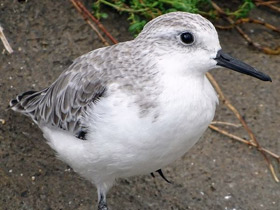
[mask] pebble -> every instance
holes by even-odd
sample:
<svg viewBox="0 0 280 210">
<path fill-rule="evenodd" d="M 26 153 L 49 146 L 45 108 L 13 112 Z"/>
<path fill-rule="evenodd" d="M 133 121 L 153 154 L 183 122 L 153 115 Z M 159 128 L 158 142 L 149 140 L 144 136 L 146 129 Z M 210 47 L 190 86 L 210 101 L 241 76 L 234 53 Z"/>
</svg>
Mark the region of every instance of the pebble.
<svg viewBox="0 0 280 210">
<path fill-rule="evenodd" d="M 233 196 L 230 195 L 228 195 L 224 197 L 227 201 L 228 200 Z"/>
</svg>

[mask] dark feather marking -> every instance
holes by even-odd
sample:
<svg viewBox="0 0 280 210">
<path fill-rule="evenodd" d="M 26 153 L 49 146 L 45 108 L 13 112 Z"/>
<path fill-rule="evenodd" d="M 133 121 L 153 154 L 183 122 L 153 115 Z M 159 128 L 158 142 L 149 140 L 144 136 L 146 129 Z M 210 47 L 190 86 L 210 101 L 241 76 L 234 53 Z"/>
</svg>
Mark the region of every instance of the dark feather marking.
<svg viewBox="0 0 280 210">
<path fill-rule="evenodd" d="M 82 140 L 87 140 L 86 137 L 87 132 L 82 130 L 81 131 L 80 130 L 76 136 L 78 138 Z"/>
<path fill-rule="evenodd" d="M 10 105 L 11 107 L 17 104 L 18 102 L 18 100 L 14 99 L 10 101 Z"/>
<path fill-rule="evenodd" d="M 106 88 L 104 87 L 99 89 L 101 90 L 97 93 L 96 94 L 93 98 L 93 102 L 96 103 L 104 94 L 106 90 Z"/>
<path fill-rule="evenodd" d="M 37 92 L 38 91 L 29 91 L 22 93 L 22 94 L 17 96 L 18 101 L 21 101 L 24 96 L 31 95 Z"/>
</svg>

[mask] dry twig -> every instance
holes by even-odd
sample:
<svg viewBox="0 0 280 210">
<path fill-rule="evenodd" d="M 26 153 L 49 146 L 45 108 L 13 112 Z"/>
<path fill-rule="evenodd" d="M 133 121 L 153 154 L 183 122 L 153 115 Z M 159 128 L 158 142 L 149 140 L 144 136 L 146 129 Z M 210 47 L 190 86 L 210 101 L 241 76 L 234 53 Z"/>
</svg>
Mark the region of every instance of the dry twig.
<svg viewBox="0 0 280 210">
<path fill-rule="evenodd" d="M 218 28 L 229 29 L 229 27 L 233 26 L 248 43 L 250 45 L 251 45 L 257 49 L 267 54 L 273 55 L 277 55 L 280 54 L 280 46 L 275 47 L 275 49 L 270 48 L 268 47 L 262 46 L 258 43 L 254 42 L 243 30 L 240 26 L 237 25 L 237 24 L 248 21 L 249 22 L 253 19 L 249 19 L 243 18 L 245 19 L 236 22 L 223 11 L 217 4 L 212 1 L 211 1 L 213 8 L 227 20 L 231 25 L 229 26 L 224 27 L 218 26 Z M 276 27 L 258 20 L 255 20 L 250 22 L 263 25 L 268 28 L 277 32 L 279 32 L 280 29 Z"/>
<path fill-rule="evenodd" d="M 72 3 L 82 15 L 87 23 L 90 25 L 92 25 L 88 22 L 91 22 L 87 19 L 89 19 L 95 23 L 101 31 L 105 32 L 104 33 L 114 44 L 118 42 L 117 41 L 105 28 L 93 15 L 89 12 L 79 0 L 70 0 Z M 101 39 L 104 44 L 104 40 L 99 36 Z M 100 35 L 101 35 L 99 31 L 98 33 Z M 109 46 L 108 42 L 106 45 L 108 44 Z M 97 31 L 99 30 L 94 30 Z"/>
<path fill-rule="evenodd" d="M 279 5 L 280 1 L 279 0 L 277 1 L 267 1 L 265 2 L 261 0 L 255 0 L 256 7 L 257 6 L 265 6 L 277 12 L 280 12 L 280 8 L 272 4 L 276 4 L 278 3 Z"/>
<path fill-rule="evenodd" d="M 238 19 L 234 24 L 226 26 L 216 25 L 214 26 L 217 28 L 225 30 L 232 29 L 237 25 L 239 24 L 248 23 L 252 23 L 262 25 L 267 28 L 273 31 L 278 32 L 280 33 L 280 28 L 278 28 L 274 26 L 263 21 L 257 20 L 258 19 L 246 18 L 240 18 L 242 19 Z"/>
<path fill-rule="evenodd" d="M 211 129 L 216 131 L 224 135 L 229 137 L 230 138 L 246 144 L 249 146 L 257 147 L 257 146 L 253 141 L 244 139 L 233 134 L 232 134 L 227 131 L 216 126 L 214 126 L 211 122 L 211 126 L 210 124 L 209 126 Z M 262 150 L 271 156 L 279 161 L 280 161 L 280 156 L 264 148 L 262 148 Z"/>
<path fill-rule="evenodd" d="M 235 23 L 236 24 L 248 23 L 252 23 L 262 25 L 267 28 L 273 31 L 280 33 L 280 28 L 278 28 L 274 26 L 263 21 L 257 20 L 258 19 L 246 18 L 240 18 L 242 19 L 238 19 Z"/>
<path fill-rule="evenodd" d="M 103 36 L 99 31 L 89 19 L 89 16 L 84 11 L 83 7 L 81 7 L 81 3 L 78 1 L 74 0 L 70 0 L 75 7 L 83 17 L 84 19 L 90 26 L 95 32 L 98 36 L 104 45 L 109 46 L 109 44 Z"/>
<path fill-rule="evenodd" d="M 236 117 L 241 123 L 244 128 L 247 132 L 251 140 L 250 141 L 258 150 L 262 154 L 266 161 L 274 178 L 276 182 L 279 182 L 279 180 L 276 175 L 275 172 L 275 171 L 271 163 L 271 162 L 267 156 L 268 155 L 266 154 L 271 155 L 272 152 L 267 153 L 268 150 L 264 149 L 258 142 L 254 134 L 240 114 L 236 108 L 231 104 L 229 100 L 227 100 L 222 91 L 220 87 L 216 81 L 210 73 L 207 73 L 207 76 L 210 81 L 216 90 L 219 96 L 221 101 L 233 112 Z M 212 125 L 208 126 L 212 129 L 222 134 L 230 137 L 234 136 L 233 134 L 229 134 L 227 135 L 220 129 L 213 129 L 215 126 Z M 280 160 L 280 159 L 279 156 L 276 157 Z M 233 139 L 237 140 L 238 139 L 234 138 Z M 240 141 L 243 142 L 244 144 L 244 141 Z M 273 156 L 272 156 L 272 157 L 276 158 Z"/>
<path fill-rule="evenodd" d="M 279 165 L 280 165 L 280 156 L 264 148 L 260 147 L 251 140 L 246 140 L 233 134 L 232 134 L 225 130 L 217 127 L 212 124 L 208 126 L 210 127 L 209 128 L 230 138 L 240 142 L 249 145 L 247 146 L 252 146 L 263 153 L 265 153 L 276 159 Z M 278 182 L 279 182 L 279 180 L 275 172 L 275 170 L 270 160 L 269 160 L 266 155 L 265 158 L 268 164 L 268 166 L 275 181 Z"/>
<path fill-rule="evenodd" d="M 13 53 L 13 50 L 7 40 L 3 32 L 3 29 L 0 24 L 0 38 L 3 43 L 3 44 L 5 48 L 10 54 Z"/>
<path fill-rule="evenodd" d="M 243 126 L 241 124 L 237 124 L 228 122 L 218 121 L 213 121 L 212 120 L 211 125 L 219 125 L 230 126 L 232 127 L 239 128 Z"/>
</svg>

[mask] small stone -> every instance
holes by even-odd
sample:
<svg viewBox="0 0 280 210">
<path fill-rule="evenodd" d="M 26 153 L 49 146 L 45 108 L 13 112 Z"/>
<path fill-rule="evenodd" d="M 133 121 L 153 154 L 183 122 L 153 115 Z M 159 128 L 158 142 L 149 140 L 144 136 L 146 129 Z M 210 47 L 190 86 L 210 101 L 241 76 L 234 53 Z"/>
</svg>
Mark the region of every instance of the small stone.
<svg viewBox="0 0 280 210">
<path fill-rule="evenodd" d="M 21 197 L 27 197 L 28 195 L 28 191 L 26 190 L 21 193 Z"/>
</svg>

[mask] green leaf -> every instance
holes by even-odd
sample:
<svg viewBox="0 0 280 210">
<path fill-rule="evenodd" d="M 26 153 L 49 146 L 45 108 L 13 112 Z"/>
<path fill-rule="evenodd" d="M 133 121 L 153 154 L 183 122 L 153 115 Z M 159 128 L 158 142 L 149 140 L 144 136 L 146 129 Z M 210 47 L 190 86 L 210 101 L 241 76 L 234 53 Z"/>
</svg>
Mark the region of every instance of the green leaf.
<svg viewBox="0 0 280 210">
<path fill-rule="evenodd" d="M 104 19 L 108 18 L 108 14 L 106 13 L 100 13 L 100 17 Z"/>
<path fill-rule="evenodd" d="M 146 21 L 144 20 L 140 21 L 142 22 L 137 22 L 133 24 L 131 24 L 130 28 L 129 26 L 129 31 L 139 33 L 143 28 L 146 23 Z"/>
</svg>

